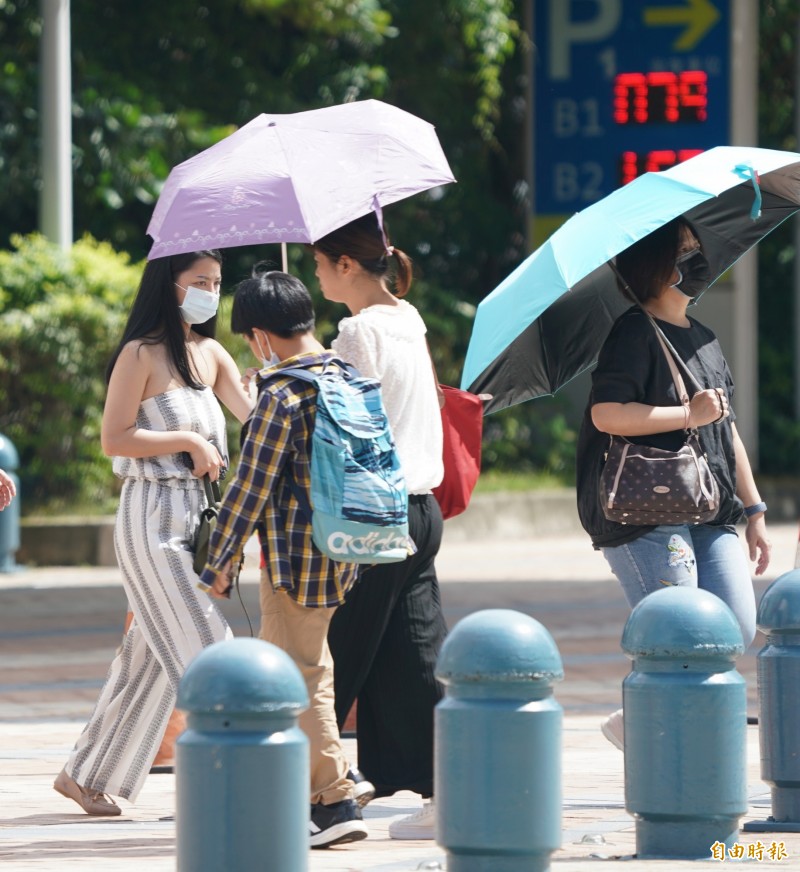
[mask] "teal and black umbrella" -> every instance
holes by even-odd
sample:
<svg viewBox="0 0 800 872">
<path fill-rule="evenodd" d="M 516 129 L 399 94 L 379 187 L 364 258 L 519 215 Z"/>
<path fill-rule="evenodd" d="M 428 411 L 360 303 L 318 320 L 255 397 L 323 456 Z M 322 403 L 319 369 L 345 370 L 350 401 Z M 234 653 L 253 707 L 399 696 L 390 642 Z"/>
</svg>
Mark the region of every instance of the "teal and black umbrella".
<svg viewBox="0 0 800 872">
<path fill-rule="evenodd" d="M 493 395 L 484 410 L 490 412 L 553 393 L 593 365 L 615 319 L 632 304 L 619 291 L 609 263 L 619 252 L 681 214 L 693 224 L 711 269 L 712 283 L 749 249 L 800 208 L 800 153 L 721 145 L 662 172 L 645 174 L 572 217 L 479 304 L 462 375 L 462 389 Z"/>
</svg>

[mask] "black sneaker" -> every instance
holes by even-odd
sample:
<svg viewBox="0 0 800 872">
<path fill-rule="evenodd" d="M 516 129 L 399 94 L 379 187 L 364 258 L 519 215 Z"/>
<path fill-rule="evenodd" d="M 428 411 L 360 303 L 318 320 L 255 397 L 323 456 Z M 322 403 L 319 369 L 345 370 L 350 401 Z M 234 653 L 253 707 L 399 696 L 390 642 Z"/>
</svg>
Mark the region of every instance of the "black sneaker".
<svg viewBox="0 0 800 872">
<path fill-rule="evenodd" d="M 310 836 L 310 848 L 326 848 L 333 845 L 362 840 L 368 836 L 368 830 L 362 819 L 361 811 L 354 799 L 347 799 L 328 805 L 317 803 L 311 805 Z"/>
<path fill-rule="evenodd" d="M 354 798 L 359 807 L 363 809 L 375 796 L 376 791 L 374 785 L 364 777 L 360 770 L 355 767 L 351 767 L 347 773 L 347 778 L 354 783 Z"/>
</svg>

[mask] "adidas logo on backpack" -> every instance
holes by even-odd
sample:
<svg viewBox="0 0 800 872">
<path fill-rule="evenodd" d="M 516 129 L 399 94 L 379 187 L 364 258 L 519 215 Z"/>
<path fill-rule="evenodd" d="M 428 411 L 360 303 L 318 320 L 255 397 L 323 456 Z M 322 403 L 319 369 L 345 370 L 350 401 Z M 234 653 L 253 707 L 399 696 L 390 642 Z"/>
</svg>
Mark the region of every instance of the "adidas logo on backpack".
<svg viewBox="0 0 800 872">
<path fill-rule="evenodd" d="M 311 444 L 311 502 L 292 476 L 289 482 L 295 497 L 311 522 L 313 542 L 320 551 L 336 561 L 371 564 L 403 561 L 416 550 L 408 531 L 408 494 L 382 399 L 379 381 L 363 376 L 351 366 L 333 357 L 319 374 L 302 368 L 277 369 L 273 376 L 290 376 L 314 384 L 318 391 L 316 420 Z"/>
</svg>

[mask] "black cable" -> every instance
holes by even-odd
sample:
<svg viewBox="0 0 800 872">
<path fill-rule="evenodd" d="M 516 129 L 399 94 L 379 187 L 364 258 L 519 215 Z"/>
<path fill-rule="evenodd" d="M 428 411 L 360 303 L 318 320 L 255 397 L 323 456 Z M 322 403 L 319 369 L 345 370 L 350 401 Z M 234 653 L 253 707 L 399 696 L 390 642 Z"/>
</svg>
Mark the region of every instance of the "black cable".
<svg viewBox="0 0 800 872">
<path fill-rule="evenodd" d="M 250 637 L 254 638 L 254 633 L 251 621 L 243 600 L 241 593 L 239 581 L 242 563 L 240 564 L 234 580 L 234 585 L 243 611 L 248 624 Z"/>
</svg>

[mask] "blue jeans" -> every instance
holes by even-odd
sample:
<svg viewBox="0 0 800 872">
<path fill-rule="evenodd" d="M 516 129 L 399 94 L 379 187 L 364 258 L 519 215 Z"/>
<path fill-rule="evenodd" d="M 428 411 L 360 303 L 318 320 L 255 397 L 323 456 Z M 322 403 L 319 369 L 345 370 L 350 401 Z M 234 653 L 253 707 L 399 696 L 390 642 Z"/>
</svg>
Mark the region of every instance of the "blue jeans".
<svg viewBox="0 0 800 872">
<path fill-rule="evenodd" d="M 602 553 L 620 582 L 629 604 L 632 608 L 647 595 L 668 585 L 680 585 L 698 587 L 719 596 L 730 608 L 739 622 L 746 648 L 753 641 L 756 629 L 756 603 L 749 565 L 736 533 L 721 527 L 706 525 L 665 525 L 658 527 L 629 543 L 614 547 L 602 547 Z"/>
</svg>

